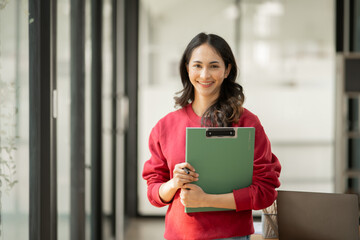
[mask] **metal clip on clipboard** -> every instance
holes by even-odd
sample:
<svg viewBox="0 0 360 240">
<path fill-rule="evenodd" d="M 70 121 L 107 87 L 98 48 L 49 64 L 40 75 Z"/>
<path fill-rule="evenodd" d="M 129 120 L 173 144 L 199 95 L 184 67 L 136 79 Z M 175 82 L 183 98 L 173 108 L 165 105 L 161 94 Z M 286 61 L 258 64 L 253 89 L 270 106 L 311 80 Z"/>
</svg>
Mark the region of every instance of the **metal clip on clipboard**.
<svg viewBox="0 0 360 240">
<path fill-rule="evenodd" d="M 210 138 L 211 137 L 236 137 L 236 132 L 234 128 L 210 128 L 206 129 L 206 137 Z"/>
</svg>

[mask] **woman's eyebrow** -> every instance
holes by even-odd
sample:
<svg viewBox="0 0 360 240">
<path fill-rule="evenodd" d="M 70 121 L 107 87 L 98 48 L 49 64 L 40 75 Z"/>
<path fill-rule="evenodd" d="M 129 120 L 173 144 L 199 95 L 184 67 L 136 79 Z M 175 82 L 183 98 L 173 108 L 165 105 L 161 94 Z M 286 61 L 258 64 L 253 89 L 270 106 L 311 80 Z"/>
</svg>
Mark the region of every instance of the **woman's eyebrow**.
<svg viewBox="0 0 360 240">
<path fill-rule="evenodd" d="M 216 60 L 214 61 L 212 61 L 208 64 L 217 64 L 220 62 Z M 195 63 L 202 63 L 202 61 L 198 60 L 195 60 L 191 62 Z"/>
</svg>

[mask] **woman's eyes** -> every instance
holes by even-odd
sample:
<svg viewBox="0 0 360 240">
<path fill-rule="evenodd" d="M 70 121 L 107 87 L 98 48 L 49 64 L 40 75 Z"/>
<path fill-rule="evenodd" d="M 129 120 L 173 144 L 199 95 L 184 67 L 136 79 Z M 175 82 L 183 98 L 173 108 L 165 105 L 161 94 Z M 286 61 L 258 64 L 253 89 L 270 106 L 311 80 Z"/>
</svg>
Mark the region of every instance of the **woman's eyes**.
<svg viewBox="0 0 360 240">
<path fill-rule="evenodd" d="M 198 64 L 197 64 L 192 67 L 196 68 L 202 68 L 202 65 Z M 219 67 L 218 65 L 212 65 L 208 68 L 214 68 L 212 69 L 216 68 L 220 68 Z"/>
<path fill-rule="evenodd" d="M 209 67 L 214 68 L 219 68 L 219 66 L 217 65 L 212 65 Z"/>
</svg>

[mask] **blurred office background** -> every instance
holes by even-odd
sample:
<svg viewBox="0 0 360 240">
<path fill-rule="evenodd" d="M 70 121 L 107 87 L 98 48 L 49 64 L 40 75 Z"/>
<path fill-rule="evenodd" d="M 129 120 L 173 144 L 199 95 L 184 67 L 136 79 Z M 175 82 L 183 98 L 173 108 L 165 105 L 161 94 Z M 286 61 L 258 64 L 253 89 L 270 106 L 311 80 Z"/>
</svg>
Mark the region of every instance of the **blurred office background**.
<svg viewBox="0 0 360 240">
<path fill-rule="evenodd" d="M 246 108 L 258 115 L 272 144 L 272 148 L 282 164 L 281 189 L 326 192 L 359 192 L 360 147 L 358 90 L 344 89 L 345 59 L 353 59 L 357 67 L 360 48 L 360 0 L 114 0 L 0 0 L 0 239 L 117 239 L 135 239 L 126 232 L 154 228 L 154 218 L 162 221 L 166 208 L 157 209 L 147 202 L 146 184 L 141 177 L 143 163 L 150 158 L 147 144 L 150 131 L 159 119 L 169 112 L 175 110 L 173 98 L 181 88 L 178 64 L 182 53 L 189 41 L 199 32 L 215 33 L 225 38 L 233 49 L 239 68 L 238 82 L 244 87 Z M 135 219 L 143 219 L 140 226 L 130 224 Z"/>
</svg>

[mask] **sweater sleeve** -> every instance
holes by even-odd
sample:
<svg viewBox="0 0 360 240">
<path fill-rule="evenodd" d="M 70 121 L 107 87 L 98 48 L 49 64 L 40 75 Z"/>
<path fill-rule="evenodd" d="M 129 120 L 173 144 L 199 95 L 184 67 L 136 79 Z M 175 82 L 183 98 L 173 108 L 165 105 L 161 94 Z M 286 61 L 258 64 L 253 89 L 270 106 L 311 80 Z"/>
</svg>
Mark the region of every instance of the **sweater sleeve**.
<svg viewBox="0 0 360 240">
<path fill-rule="evenodd" d="M 272 154 L 270 142 L 265 133 L 262 126 L 259 121 L 255 127 L 255 138 L 254 161 L 252 184 L 249 187 L 235 190 L 233 192 L 236 204 L 236 211 L 249 210 L 256 210 L 263 209 L 271 205 L 277 197 L 277 192 L 275 189 L 280 186 L 279 178 L 281 169 L 281 166 L 276 156 Z"/>
<path fill-rule="evenodd" d="M 157 207 L 162 207 L 167 205 L 170 203 L 164 203 L 161 199 L 159 195 L 159 189 L 162 184 L 166 182 L 170 179 L 169 169 L 165 158 L 162 151 L 161 145 L 159 139 L 160 134 L 159 133 L 159 126 L 155 126 L 152 130 L 149 140 L 149 148 L 151 155 L 149 160 L 145 162 L 142 176 L 147 182 L 148 189 L 147 190 L 147 195 L 149 200 L 151 204 Z"/>
</svg>

